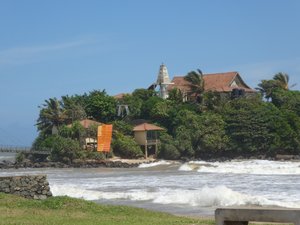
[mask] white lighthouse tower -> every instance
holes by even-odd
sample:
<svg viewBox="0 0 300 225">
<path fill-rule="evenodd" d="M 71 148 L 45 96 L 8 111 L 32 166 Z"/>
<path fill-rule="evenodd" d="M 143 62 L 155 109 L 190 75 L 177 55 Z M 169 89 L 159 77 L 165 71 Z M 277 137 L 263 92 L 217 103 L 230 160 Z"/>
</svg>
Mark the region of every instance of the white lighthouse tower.
<svg viewBox="0 0 300 225">
<path fill-rule="evenodd" d="M 159 96 L 164 99 L 168 98 L 168 93 L 167 89 L 168 85 L 172 84 L 170 80 L 169 75 L 167 69 L 167 67 L 163 64 L 161 64 L 159 70 L 158 76 L 156 84 L 157 85 L 159 86 Z"/>
</svg>

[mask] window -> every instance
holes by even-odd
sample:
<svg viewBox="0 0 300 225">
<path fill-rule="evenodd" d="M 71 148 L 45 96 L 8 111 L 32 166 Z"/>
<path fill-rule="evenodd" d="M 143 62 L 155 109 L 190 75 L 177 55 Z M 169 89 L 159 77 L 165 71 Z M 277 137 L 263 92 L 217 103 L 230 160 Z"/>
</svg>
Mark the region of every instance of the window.
<svg viewBox="0 0 300 225">
<path fill-rule="evenodd" d="M 155 131 L 147 131 L 147 140 L 156 140 L 157 138 L 157 132 Z"/>
</svg>

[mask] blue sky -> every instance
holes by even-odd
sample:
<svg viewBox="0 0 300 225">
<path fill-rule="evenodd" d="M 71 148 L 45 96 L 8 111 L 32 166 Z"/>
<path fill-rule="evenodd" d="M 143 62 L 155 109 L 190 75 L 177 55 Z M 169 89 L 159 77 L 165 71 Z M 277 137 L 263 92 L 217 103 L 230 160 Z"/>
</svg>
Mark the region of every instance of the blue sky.
<svg viewBox="0 0 300 225">
<path fill-rule="evenodd" d="M 183 75 L 192 70 L 199 68 L 205 73 L 238 71 L 246 82 L 253 88 L 263 79 L 269 79 L 277 72 L 281 71 L 290 74 L 290 82 L 299 84 L 293 89 L 300 90 L 300 1 L 294 0 L 218 0 L 159 0 L 144 1 L 122 0 L 96 1 L 88 0 L 51 0 L 45 1 L 35 0 L 0 0 L 0 9 L 0 145 L 30 145 L 36 136 L 35 124 L 39 111 L 38 107 L 47 99 L 64 95 L 81 94 L 96 89 L 104 89 L 112 95 L 122 92 L 130 92 L 136 88 L 146 87 L 155 81 L 160 64 L 164 62 L 168 68 L 170 76 Z"/>
</svg>

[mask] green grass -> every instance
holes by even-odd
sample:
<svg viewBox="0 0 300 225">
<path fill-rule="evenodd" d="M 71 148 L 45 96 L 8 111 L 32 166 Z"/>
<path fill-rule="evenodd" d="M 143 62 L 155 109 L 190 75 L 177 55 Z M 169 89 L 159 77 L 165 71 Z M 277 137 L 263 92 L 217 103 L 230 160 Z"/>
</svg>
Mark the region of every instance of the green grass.
<svg viewBox="0 0 300 225">
<path fill-rule="evenodd" d="M 131 225 L 176 225 L 209 224 L 214 224 L 213 220 L 196 219 L 174 216 L 170 214 L 158 212 L 154 212 L 137 208 L 122 206 L 110 206 L 97 204 L 93 202 L 70 198 L 68 197 L 52 197 L 42 201 L 25 199 L 21 197 L 0 193 L 0 225 L 76 225 L 110 225 L 114 224 Z"/>
</svg>

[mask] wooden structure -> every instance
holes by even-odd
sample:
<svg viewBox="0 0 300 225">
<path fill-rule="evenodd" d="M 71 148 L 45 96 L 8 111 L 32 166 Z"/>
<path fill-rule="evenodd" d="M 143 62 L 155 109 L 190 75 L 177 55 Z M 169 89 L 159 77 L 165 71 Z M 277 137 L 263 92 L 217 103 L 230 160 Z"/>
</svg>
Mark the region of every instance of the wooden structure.
<svg viewBox="0 0 300 225">
<path fill-rule="evenodd" d="M 265 222 L 269 222 L 292 223 L 296 225 L 300 225 L 300 209 L 290 208 L 274 208 L 252 207 L 247 207 L 235 208 L 227 207 L 225 208 L 220 208 L 216 209 L 215 213 L 215 217 L 216 225 L 247 225 L 249 221 Z"/>
<path fill-rule="evenodd" d="M 148 158 L 148 147 L 150 146 L 154 146 L 155 148 L 154 154 L 156 157 L 159 140 L 158 137 L 158 131 L 160 131 L 164 130 L 164 129 L 155 125 L 147 123 L 143 123 L 134 127 L 133 132 L 134 130 L 134 136 L 135 140 L 139 145 L 144 146 L 145 154 L 145 158 Z"/>
<path fill-rule="evenodd" d="M 92 135 L 88 134 L 88 136 L 81 141 L 85 142 L 83 144 L 83 148 L 87 150 L 95 150 L 97 145 L 97 137 Z M 101 125 L 102 125 L 102 123 L 89 119 L 84 119 L 79 121 L 78 121 L 81 126 L 85 129 L 90 129 L 88 128 L 95 126 L 93 127 L 97 127 Z M 74 123 L 70 124 L 66 126 L 70 128 L 72 127 Z"/>
</svg>

